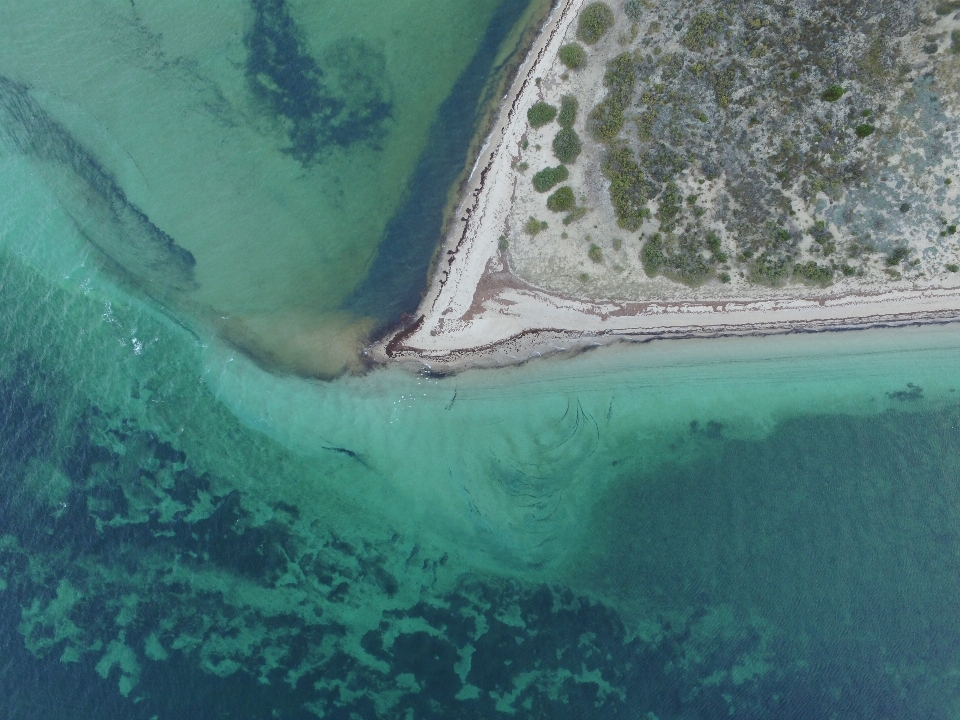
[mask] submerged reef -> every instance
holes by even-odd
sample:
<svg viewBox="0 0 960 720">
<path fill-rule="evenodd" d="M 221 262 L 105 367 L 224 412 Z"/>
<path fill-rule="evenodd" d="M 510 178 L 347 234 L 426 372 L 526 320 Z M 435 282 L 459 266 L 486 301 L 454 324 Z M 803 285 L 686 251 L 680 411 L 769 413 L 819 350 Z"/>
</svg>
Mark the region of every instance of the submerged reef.
<svg viewBox="0 0 960 720">
<path fill-rule="evenodd" d="M 358 143 L 378 144 L 388 131 L 386 125 L 392 114 L 392 105 L 384 55 L 361 38 L 342 38 L 323 50 L 318 58 L 310 54 L 285 0 L 252 0 L 255 19 L 246 39 L 247 50 L 246 73 L 252 93 L 283 123 L 289 142 L 288 153 L 305 166 L 335 148 L 345 148 Z"/>
</svg>

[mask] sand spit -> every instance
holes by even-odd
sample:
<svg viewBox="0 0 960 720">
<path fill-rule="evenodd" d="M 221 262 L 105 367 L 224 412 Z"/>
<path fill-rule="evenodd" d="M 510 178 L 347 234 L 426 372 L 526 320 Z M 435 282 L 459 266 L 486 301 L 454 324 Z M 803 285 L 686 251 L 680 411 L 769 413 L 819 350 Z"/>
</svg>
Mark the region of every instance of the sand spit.
<svg viewBox="0 0 960 720">
<path fill-rule="evenodd" d="M 855 289 L 843 284 L 830 288 L 738 288 L 744 294 L 711 298 L 708 286 L 691 293 L 692 299 L 581 299 L 540 288 L 517 276 L 511 269 L 510 256 L 503 240 L 511 234 L 510 220 L 517 198 L 516 152 L 528 130 L 526 112 L 543 95 L 537 79 L 554 67 L 556 55 L 586 0 L 560 0 L 505 97 L 498 120 L 469 178 L 460 209 L 443 244 L 432 282 L 414 318 L 370 349 L 369 356 L 381 362 L 396 361 L 440 373 L 453 373 L 467 368 L 509 365 L 560 352 L 576 352 L 608 343 L 657 339 L 819 331 L 960 320 L 960 288 L 940 279 L 858 283 Z"/>
</svg>

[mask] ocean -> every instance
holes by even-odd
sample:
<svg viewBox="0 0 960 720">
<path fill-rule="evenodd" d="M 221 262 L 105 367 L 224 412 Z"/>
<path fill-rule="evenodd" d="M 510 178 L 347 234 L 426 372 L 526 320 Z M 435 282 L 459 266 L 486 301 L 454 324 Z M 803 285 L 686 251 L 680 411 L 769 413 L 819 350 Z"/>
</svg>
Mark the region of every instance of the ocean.
<svg viewBox="0 0 960 720">
<path fill-rule="evenodd" d="M 0 614 L 0 717 L 7 719 L 518 718 L 959 718 L 960 704 L 960 331 L 949 325 L 625 345 L 441 379 L 386 367 L 318 381 L 348 366 L 356 340 L 415 305 L 455 186 L 523 32 L 541 19 L 544 5 L 502 0 L 316 3 L 257 0 L 211 4 L 12 2 L 0 9 Z"/>
</svg>

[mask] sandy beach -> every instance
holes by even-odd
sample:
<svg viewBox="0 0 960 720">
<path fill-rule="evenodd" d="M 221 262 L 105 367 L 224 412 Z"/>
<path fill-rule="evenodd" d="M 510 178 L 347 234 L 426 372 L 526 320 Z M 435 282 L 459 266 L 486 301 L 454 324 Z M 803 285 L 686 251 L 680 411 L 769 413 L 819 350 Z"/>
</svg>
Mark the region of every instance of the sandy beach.
<svg viewBox="0 0 960 720">
<path fill-rule="evenodd" d="M 470 175 L 455 219 L 445 237 L 430 285 L 416 314 L 367 352 L 378 362 L 396 361 L 440 373 L 455 372 L 470 367 L 487 367 L 518 363 L 557 352 L 574 352 L 604 344 L 655 339 L 834 330 L 927 322 L 945 322 L 960 319 L 960 291 L 956 277 L 934 277 L 885 282 L 840 283 L 830 288 L 803 287 L 761 288 L 705 286 L 682 299 L 651 295 L 650 299 L 579 297 L 540 287 L 520 277 L 513 269 L 507 242 L 518 194 L 516 165 L 520 147 L 528 130 L 526 111 L 544 95 L 538 79 L 555 66 L 558 50 L 567 38 L 585 0 L 561 0 L 553 11 L 503 101 L 500 114 Z"/>
</svg>

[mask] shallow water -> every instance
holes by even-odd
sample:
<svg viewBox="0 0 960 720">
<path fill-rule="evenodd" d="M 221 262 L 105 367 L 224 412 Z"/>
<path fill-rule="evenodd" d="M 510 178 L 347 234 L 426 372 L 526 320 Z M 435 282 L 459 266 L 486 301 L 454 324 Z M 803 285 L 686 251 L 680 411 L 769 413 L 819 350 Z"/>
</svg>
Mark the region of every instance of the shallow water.
<svg viewBox="0 0 960 720">
<path fill-rule="evenodd" d="M 197 212 L 228 176 L 218 175 L 193 196 L 146 205 L 157 189 L 145 168 L 141 196 L 129 157 L 164 159 L 148 135 L 126 130 L 142 150 L 128 156 L 80 112 L 18 79 L 4 86 L 5 148 L 0 160 L 0 561 L 0 716 L 12 718 L 645 718 L 957 718 L 960 714 L 960 376 L 960 334 L 956 325 L 622 346 L 495 371 L 472 371 L 438 381 L 389 368 L 325 383 L 269 373 L 219 336 L 223 326 L 196 321 L 199 305 L 178 302 L 171 283 L 221 283 L 226 298 L 261 269 L 238 266 L 214 280 L 202 252 L 168 229 L 172 215 L 199 238 Z M 48 113 L 84 147 L 98 145 L 99 165 L 80 164 L 70 142 L 33 146 L 9 129 L 25 108 Z M 214 65 L 229 55 L 228 25 L 214 26 L 181 7 Z M 107 26 L 129 16 L 129 6 L 101 4 L 83 8 Z M 88 67 L 116 80 L 120 51 L 112 47 Z M 287 139 L 258 129 L 275 144 L 264 156 L 299 163 Z M 22 7 L 21 32 L 45 32 L 39 5 Z M 62 41 L 80 53 L 91 26 L 80 22 Z M 285 254 L 287 246 L 251 243 L 251 258 Z M 211 129 L 189 140 L 215 157 Z M 147 29 L 175 19 L 155 18 L 138 2 Z M 461 5 L 436 2 L 434 11 L 469 14 Z M 237 10 L 237 26 L 255 22 L 255 12 Z M 307 29 L 307 10 L 291 4 L 291 13 Z M 74 174 L 44 170 L 53 157 Z M 189 72 L 149 54 L 141 61 Z M 5 68 L 21 62 L 4 42 Z M 106 203 L 115 186 L 130 203 Z M 342 299 L 354 286 L 346 282 L 329 292 Z M 262 302 L 286 302 L 279 286 Z M 470 52 L 450 47 L 465 68 Z M 297 135 L 309 147 L 311 125 Z"/>
<path fill-rule="evenodd" d="M 545 0 L 421 0 L 409 4 L 361 0 L 345 5 L 289 0 L 232 0 L 215 4 L 92 1 L 70 2 L 13 2 L 0 9 L 0 121 L 5 154 L 22 154 L 109 266 L 116 266 L 138 286 L 271 365 L 309 374 L 334 374 L 356 360 L 358 341 L 379 324 L 415 309 L 436 242 L 449 189 L 464 165 L 472 136 L 498 82 L 511 66 L 523 28 L 543 15 Z M 354 293 L 371 270 L 376 287 L 389 275 L 391 296 Z"/>
</svg>

